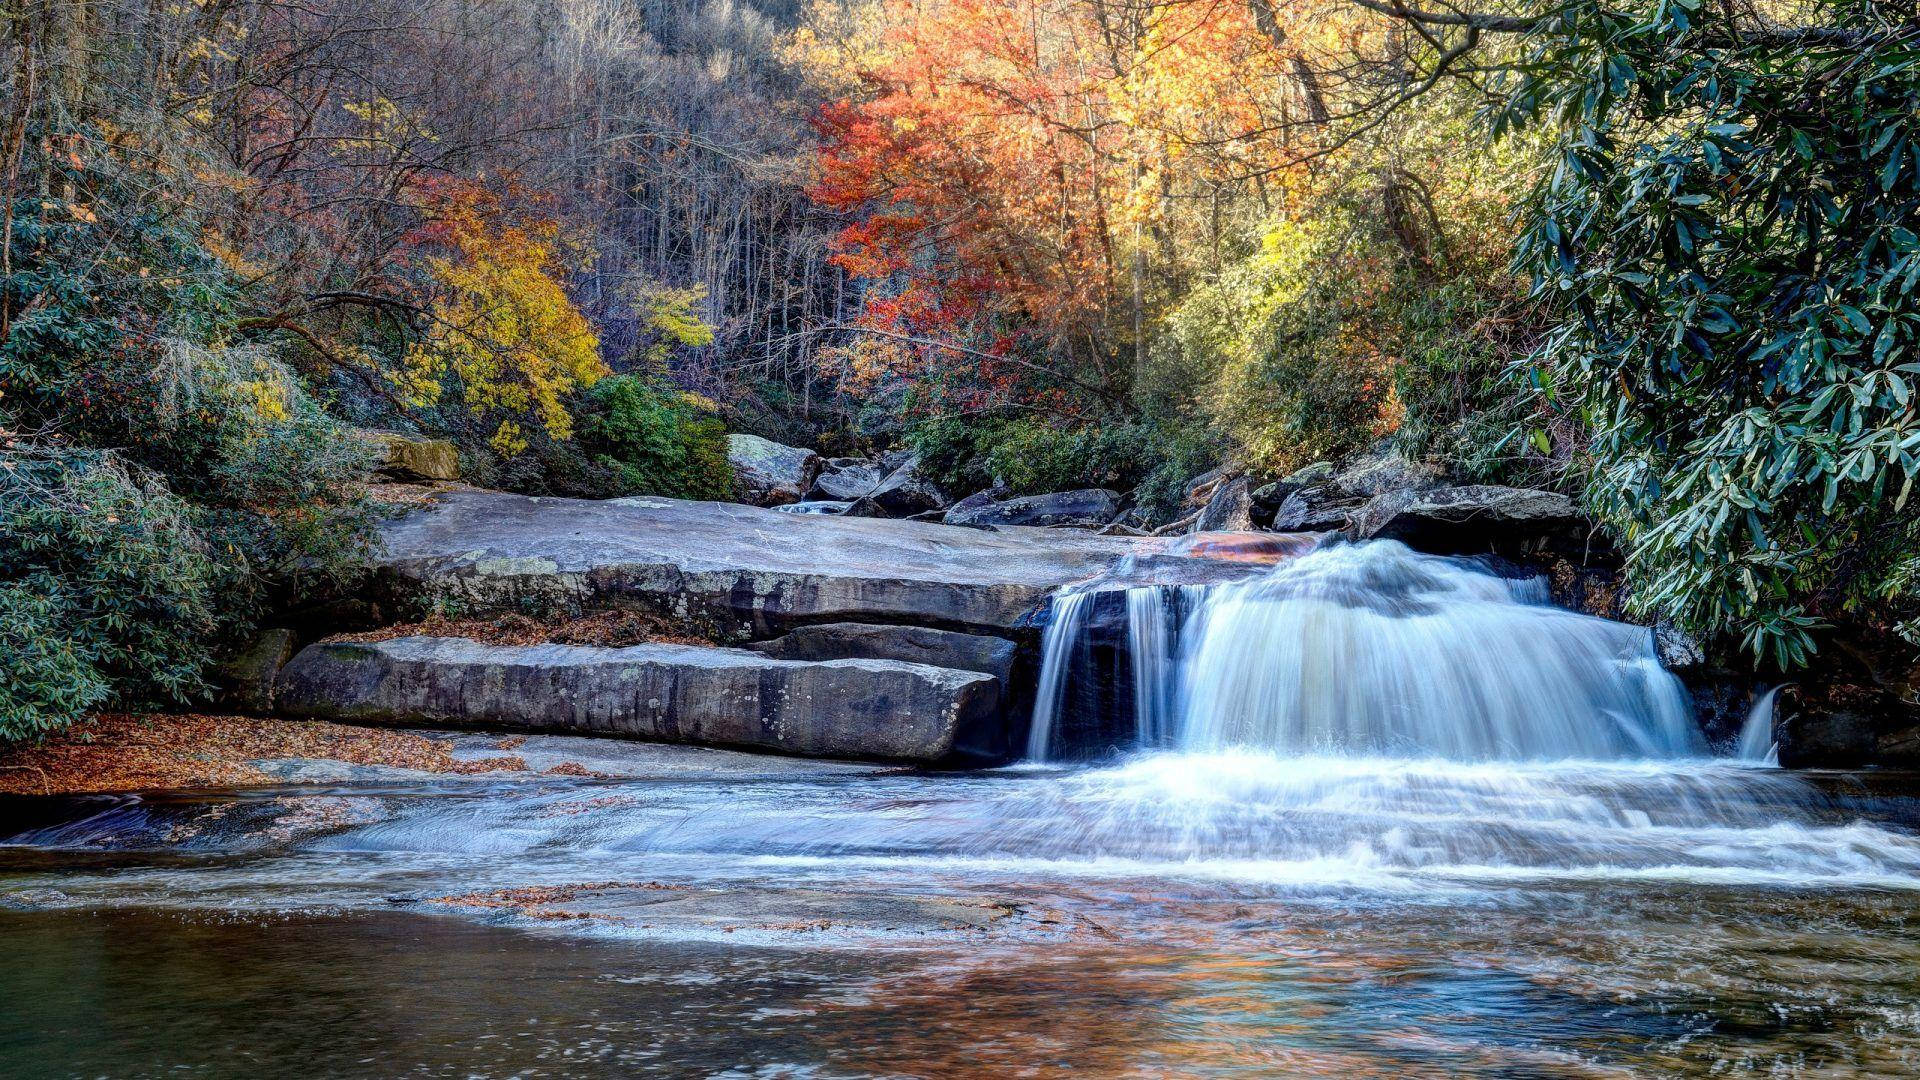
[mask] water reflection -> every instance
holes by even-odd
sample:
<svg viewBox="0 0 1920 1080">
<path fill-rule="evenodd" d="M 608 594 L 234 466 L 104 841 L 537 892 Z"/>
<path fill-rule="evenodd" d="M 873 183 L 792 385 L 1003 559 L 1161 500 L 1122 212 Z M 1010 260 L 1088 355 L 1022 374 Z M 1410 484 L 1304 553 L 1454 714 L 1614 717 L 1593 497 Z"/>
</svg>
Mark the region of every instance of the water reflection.
<svg viewBox="0 0 1920 1080">
<path fill-rule="evenodd" d="M 1104 767 L 934 777 L 888 770 L 668 773 L 620 780 L 436 781 L 33 804 L 1 855 L 0 1075 L 261 1075 L 288 1061 L 320 1075 L 1105 1076 L 1331 1076 L 1912 1075 L 1920 1066 L 1920 856 L 1909 777 L 1815 777 L 1715 761 L 1509 763 L 1151 754 Z"/>
</svg>

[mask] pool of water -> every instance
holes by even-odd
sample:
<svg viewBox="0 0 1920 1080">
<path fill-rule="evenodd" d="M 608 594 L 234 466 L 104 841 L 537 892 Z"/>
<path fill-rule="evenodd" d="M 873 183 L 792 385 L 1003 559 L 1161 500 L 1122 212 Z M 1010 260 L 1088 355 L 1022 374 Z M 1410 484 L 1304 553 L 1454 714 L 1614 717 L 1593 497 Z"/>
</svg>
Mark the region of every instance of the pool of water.
<svg viewBox="0 0 1920 1080">
<path fill-rule="evenodd" d="M 364 771 L 324 783 L 255 790 L 12 802 L 0 807 L 0 1076 L 1365 1076 L 1916 1075 L 1920 1068 L 1920 860 L 1913 778 L 1894 774 L 1797 775 L 1718 762 L 1499 764 L 1238 754 L 1144 756 L 1105 766 L 944 775 L 656 749 L 621 778 L 445 779 Z"/>
</svg>

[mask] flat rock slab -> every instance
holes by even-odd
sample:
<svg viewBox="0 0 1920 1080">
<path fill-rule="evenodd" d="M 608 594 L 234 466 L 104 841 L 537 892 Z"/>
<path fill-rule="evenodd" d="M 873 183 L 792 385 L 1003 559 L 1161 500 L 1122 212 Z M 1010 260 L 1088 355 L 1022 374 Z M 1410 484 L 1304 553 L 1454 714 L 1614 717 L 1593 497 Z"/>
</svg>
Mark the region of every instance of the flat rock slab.
<svg viewBox="0 0 1920 1080">
<path fill-rule="evenodd" d="M 779 659 L 814 661 L 854 658 L 894 660 L 993 675 L 1004 684 L 1011 682 L 1017 649 L 1012 641 L 1002 638 L 911 626 L 846 623 L 806 625 L 776 639 L 744 646 L 754 652 Z"/>
<path fill-rule="evenodd" d="M 304 649 L 281 673 L 276 697 L 283 715 L 350 722 L 489 727 L 526 732 L 615 735 L 695 745 L 754 748 L 797 754 L 933 764 L 998 759 L 1006 752 L 998 682 L 991 676 L 893 661 L 856 659 L 814 663 L 778 660 L 738 649 L 659 644 L 614 648 L 557 645 L 491 646 L 459 638 L 409 637 L 374 643 L 324 642 Z"/>
<path fill-rule="evenodd" d="M 1210 560 L 1162 555 L 1168 541 L 1014 526 L 990 531 L 891 519 L 782 514 L 750 506 L 644 497 L 602 501 L 539 498 L 476 490 L 449 492 L 438 504 L 385 523 L 379 565 L 386 593 L 406 606 L 458 611 L 585 610 L 633 606 L 686 620 L 728 640 L 764 637 L 791 626 L 821 622 L 892 622 L 991 632 L 1029 625 L 1052 593 L 1065 585 L 1096 579 L 1125 583 L 1197 584 L 1238 578 L 1247 568 Z"/>
</svg>

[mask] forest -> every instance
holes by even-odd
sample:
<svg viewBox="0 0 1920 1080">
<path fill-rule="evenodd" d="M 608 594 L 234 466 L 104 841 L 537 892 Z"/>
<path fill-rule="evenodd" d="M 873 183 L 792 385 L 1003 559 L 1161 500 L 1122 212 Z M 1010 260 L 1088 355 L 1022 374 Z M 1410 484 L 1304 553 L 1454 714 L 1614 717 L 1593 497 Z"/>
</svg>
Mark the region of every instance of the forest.
<svg viewBox="0 0 1920 1080">
<path fill-rule="evenodd" d="M 1575 496 L 1623 556 L 1633 607 L 1783 674 L 1806 669 L 1833 640 L 1912 667 L 1920 641 L 1920 401 L 1920 24 L 1910 3 L 1885 0 L 1583 0 L 1423 6 L 1396 0 L 207 0 L 8 0 L 0 10 L 0 736 L 30 740 L 96 710 L 202 702 L 211 662 L 307 583 L 352 567 L 386 509 L 366 497 L 367 428 L 451 439 L 475 484 L 534 495 L 726 497 L 728 431 L 845 455 L 910 448 L 951 491 L 1128 491 L 1149 527 L 1176 519 L 1189 480 L 1222 464 L 1264 478 L 1385 445 L 1466 481 L 1549 488 Z"/>
</svg>

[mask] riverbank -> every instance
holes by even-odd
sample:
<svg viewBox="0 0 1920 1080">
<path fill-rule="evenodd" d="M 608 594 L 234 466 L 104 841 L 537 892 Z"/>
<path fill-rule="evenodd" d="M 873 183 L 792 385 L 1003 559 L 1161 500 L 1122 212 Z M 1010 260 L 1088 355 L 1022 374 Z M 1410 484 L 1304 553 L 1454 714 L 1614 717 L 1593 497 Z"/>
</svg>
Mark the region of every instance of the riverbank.
<svg viewBox="0 0 1920 1080">
<path fill-rule="evenodd" d="M 486 758 L 456 756 L 454 742 L 407 732 L 330 723 L 205 714 L 105 714 L 42 744 L 0 751 L 0 795 L 73 795 L 256 785 L 277 782 L 277 777 L 261 767 L 264 762 L 307 759 L 458 775 L 527 771 L 526 760 L 506 752 L 518 744 L 511 738 L 497 740 L 502 755 Z"/>
</svg>

